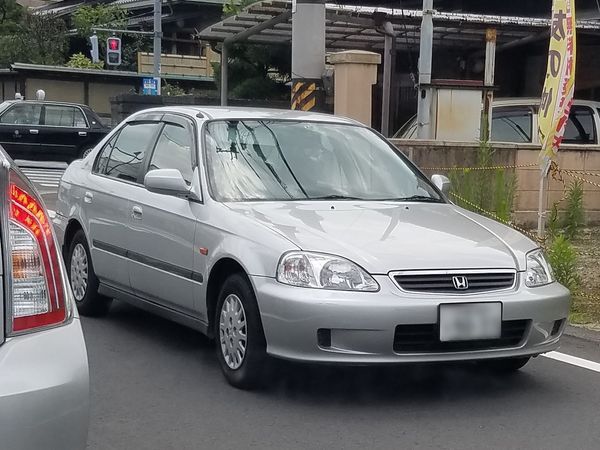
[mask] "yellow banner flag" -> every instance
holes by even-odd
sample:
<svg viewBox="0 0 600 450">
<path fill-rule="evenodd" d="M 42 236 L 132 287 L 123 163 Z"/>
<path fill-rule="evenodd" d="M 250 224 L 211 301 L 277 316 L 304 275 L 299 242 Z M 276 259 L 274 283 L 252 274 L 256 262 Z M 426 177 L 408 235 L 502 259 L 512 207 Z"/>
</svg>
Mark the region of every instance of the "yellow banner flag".
<svg viewBox="0 0 600 450">
<path fill-rule="evenodd" d="M 540 162 L 543 170 L 547 171 L 551 161 L 556 156 L 562 140 L 572 104 L 575 84 L 576 40 L 575 0 L 553 0 L 549 52 L 546 78 L 542 95 L 539 116 L 539 136 L 542 147 L 540 155 Z"/>
</svg>

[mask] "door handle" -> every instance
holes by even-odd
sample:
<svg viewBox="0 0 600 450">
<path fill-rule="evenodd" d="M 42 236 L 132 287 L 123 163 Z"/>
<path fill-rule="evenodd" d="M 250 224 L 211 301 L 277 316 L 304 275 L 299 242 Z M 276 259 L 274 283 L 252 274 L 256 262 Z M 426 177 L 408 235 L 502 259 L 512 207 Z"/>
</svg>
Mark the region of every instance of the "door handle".
<svg viewBox="0 0 600 450">
<path fill-rule="evenodd" d="M 83 137 L 87 136 L 87 132 L 83 131 L 79 131 L 78 134 L 79 136 Z"/>
<path fill-rule="evenodd" d="M 31 129 L 30 128 L 29 133 L 33 135 L 37 135 L 39 134 L 39 130 L 35 129 Z"/>
<path fill-rule="evenodd" d="M 143 216 L 143 211 L 141 207 L 139 206 L 133 206 L 131 215 L 133 219 L 137 220 L 141 220 Z"/>
<path fill-rule="evenodd" d="M 93 194 L 91 192 L 87 191 L 86 191 L 84 195 L 84 202 L 89 204 L 92 203 L 93 198 Z"/>
</svg>

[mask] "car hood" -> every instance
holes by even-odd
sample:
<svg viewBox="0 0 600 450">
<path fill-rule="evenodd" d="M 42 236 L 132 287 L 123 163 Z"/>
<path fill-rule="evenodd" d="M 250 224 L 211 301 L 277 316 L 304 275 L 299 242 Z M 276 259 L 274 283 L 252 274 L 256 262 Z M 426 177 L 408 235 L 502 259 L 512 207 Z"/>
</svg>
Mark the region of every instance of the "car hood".
<svg viewBox="0 0 600 450">
<path fill-rule="evenodd" d="M 262 202 L 228 203 L 229 208 L 234 212 L 256 221 L 285 237 L 302 250 L 334 254 L 348 258 L 374 274 L 383 274 L 396 270 L 503 268 L 524 270 L 526 253 L 536 247 L 532 241 L 510 228 L 462 209 L 452 204 L 335 201 L 331 202 Z"/>
</svg>

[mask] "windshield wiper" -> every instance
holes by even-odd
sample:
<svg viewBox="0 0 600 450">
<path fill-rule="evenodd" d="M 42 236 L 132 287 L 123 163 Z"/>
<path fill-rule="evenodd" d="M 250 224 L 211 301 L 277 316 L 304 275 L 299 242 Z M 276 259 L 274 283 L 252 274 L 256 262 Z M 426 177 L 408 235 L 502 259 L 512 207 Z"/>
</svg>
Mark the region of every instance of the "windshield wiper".
<svg viewBox="0 0 600 450">
<path fill-rule="evenodd" d="M 418 202 L 442 203 L 443 203 L 443 200 L 441 199 L 425 196 L 419 195 L 415 195 L 410 197 L 400 198 L 389 199 L 386 201 L 393 201 Z"/>
<path fill-rule="evenodd" d="M 330 195 L 315 197 L 309 197 L 308 200 L 366 200 L 366 199 L 358 197 L 348 196 L 337 194 L 332 194 L 334 195 Z"/>
</svg>

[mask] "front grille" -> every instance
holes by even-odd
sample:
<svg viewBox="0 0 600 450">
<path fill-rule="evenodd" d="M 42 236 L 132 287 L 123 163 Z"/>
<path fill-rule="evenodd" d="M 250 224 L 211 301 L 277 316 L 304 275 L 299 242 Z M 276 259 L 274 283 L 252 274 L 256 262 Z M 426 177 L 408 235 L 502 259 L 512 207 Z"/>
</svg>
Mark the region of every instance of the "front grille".
<svg viewBox="0 0 600 450">
<path fill-rule="evenodd" d="M 501 329 L 501 337 L 497 339 L 448 342 L 441 342 L 439 339 L 439 325 L 437 324 L 398 325 L 395 330 L 394 343 L 393 347 L 395 353 L 433 353 L 458 352 L 517 347 L 522 340 L 528 328 L 529 320 L 515 320 L 511 321 L 503 321 Z"/>
<path fill-rule="evenodd" d="M 508 289 L 514 286 L 516 273 L 514 271 L 494 272 L 467 272 L 462 273 L 458 272 L 446 273 L 442 272 L 414 273 L 407 272 L 403 273 L 393 274 L 393 278 L 400 288 L 406 291 L 427 293 L 444 294 L 465 294 L 483 292 L 487 292 L 499 290 Z M 466 288 L 463 286 L 466 281 Z"/>
</svg>

